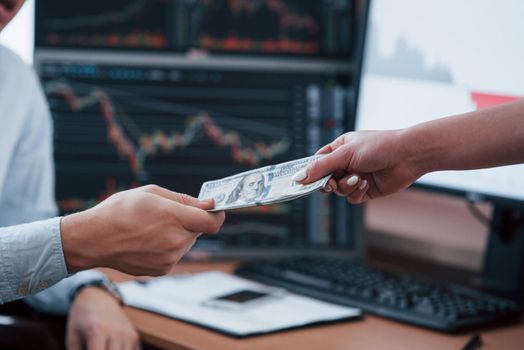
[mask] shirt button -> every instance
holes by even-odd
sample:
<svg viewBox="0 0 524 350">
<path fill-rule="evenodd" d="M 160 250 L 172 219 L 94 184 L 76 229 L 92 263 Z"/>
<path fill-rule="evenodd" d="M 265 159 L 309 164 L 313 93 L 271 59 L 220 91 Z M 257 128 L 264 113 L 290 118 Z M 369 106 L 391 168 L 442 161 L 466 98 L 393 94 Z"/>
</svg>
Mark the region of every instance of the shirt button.
<svg viewBox="0 0 524 350">
<path fill-rule="evenodd" d="M 28 293 L 28 289 L 24 287 L 22 287 L 18 289 L 18 294 L 21 296 L 26 296 Z"/>
</svg>

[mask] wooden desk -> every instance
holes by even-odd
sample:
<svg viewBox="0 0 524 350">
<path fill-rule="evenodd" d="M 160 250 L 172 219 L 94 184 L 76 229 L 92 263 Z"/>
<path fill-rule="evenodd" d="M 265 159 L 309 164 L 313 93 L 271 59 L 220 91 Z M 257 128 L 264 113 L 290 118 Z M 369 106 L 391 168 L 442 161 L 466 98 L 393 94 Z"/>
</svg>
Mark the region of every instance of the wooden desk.
<svg viewBox="0 0 524 350">
<path fill-rule="evenodd" d="M 142 339 L 148 343 L 164 349 L 183 350 L 250 350 L 267 349 L 276 350 L 281 349 L 290 350 L 297 349 L 348 350 L 391 349 L 395 350 L 418 349 L 455 349 L 460 350 L 472 334 L 447 335 L 367 315 L 362 320 L 352 321 L 330 325 L 318 326 L 279 333 L 243 339 L 235 339 L 195 326 L 151 313 L 127 307 L 127 313 L 141 335 Z M 524 321 L 518 324 L 480 332 L 484 343 L 483 350 L 490 349 L 519 350 L 524 349 Z M 234 267 L 234 263 L 182 263 L 177 266 L 172 273 L 199 272 L 213 269 L 231 272 Z M 114 280 L 118 282 L 130 279 L 130 277 L 116 272 L 105 271 Z"/>
</svg>

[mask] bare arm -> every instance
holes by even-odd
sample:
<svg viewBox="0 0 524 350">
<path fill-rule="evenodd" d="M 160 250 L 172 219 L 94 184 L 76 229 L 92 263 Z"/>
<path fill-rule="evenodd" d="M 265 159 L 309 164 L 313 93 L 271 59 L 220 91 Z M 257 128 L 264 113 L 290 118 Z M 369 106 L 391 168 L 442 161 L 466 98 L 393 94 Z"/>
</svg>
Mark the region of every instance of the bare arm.
<svg viewBox="0 0 524 350">
<path fill-rule="evenodd" d="M 443 170 L 466 170 L 524 163 L 524 99 L 483 110 L 426 122 L 406 129 L 386 131 L 363 131 L 346 133 L 318 151 L 328 155 L 314 163 L 303 172 L 296 174 L 295 179 L 303 183 L 310 183 L 332 172 L 335 176 L 330 180 L 328 189 L 348 198 L 351 203 L 359 203 L 369 199 L 388 195 L 402 190 L 426 173 Z"/>
<path fill-rule="evenodd" d="M 413 148 L 405 151 L 411 153 L 413 158 L 412 162 L 419 164 L 422 173 L 443 170 L 464 170 L 493 167 L 520 163 L 524 163 L 524 98 L 516 101 L 486 109 L 452 117 L 444 118 L 416 125 L 406 130 L 402 138 L 406 148 Z"/>
</svg>

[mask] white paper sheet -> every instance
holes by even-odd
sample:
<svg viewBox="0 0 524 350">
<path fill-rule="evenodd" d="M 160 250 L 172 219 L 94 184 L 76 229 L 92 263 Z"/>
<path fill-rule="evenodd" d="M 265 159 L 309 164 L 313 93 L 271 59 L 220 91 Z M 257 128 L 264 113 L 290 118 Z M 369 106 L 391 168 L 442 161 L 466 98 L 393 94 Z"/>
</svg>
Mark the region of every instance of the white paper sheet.
<svg viewBox="0 0 524 350">
<path fill-rule="evenodd" d="M 241 310 L 226 310 L 214 308 L 204 305 L 205 301 L 227 294 L 247 289 L 256 290 L 264 290 L 263 285 L 232 275 L 217 271 L 211 271 L 192 275 L 180 275 L 163 277 L 151 280 L 146 284 L 134 281 L 121 284 L 120 289 L 127 304 L 134 307 L 150 311 L 181 320 L 197 324 L 239 337 L 270 332 L 317 323 L 359 317 L 362 312 L 358 309 L 324 302 L 287 292 L 284 296 Z"/>
</svg>

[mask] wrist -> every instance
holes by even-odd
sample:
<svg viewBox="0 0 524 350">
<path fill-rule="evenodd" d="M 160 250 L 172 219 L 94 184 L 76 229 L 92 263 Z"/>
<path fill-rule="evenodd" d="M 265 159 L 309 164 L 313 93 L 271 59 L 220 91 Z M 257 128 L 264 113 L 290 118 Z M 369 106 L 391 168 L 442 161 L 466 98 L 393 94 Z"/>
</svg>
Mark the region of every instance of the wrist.
<svg viewBox="0 0 524 350">
<path fill-rule="evenodd" d="M 61 221 L 60 228 L 64 255 L 67 267 L 69 273 L 73 273 L 92 268 L 97 267 L 96 260 L 89 248 L 93 245 L 94 237 L 90 237 L 89 232 L 85 232 L 89 226 L 89 222 L 85 216 L 85 212 L 80 212 L 63 217 Z M 91 243 L 88 242 L 91 238 Z"/>
<path fill-rule="evenodd" d="M 107 279 L 102 279 L 98 280 L 94 280 L 86 282 L 78 286 L 71 292 L 70 297 L 71 302 L 74 303 L 78 299 L 88 298 L 89 299 L 94 298 L 107 297 L 113 300 L 121 306 L 124 306 L 123 298 L 117 286 L 112 282 Z"/>
<path fill-rule="evenodd" d="M 438 138 L 433 137 L 433 135 L 424 128 L 424 124 L 420 124 L 399 131 L 402 157 L 406 163 L 406 165 L 417 178 L 419 178 L 428 173 L 435 171 L 439 169 L 439 162 L 442 158 L 442 153 Z"/>
</svg>

